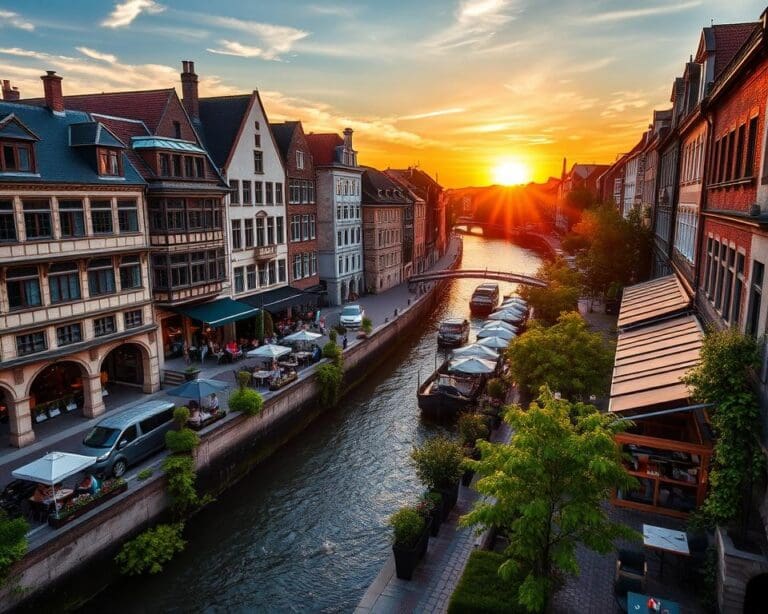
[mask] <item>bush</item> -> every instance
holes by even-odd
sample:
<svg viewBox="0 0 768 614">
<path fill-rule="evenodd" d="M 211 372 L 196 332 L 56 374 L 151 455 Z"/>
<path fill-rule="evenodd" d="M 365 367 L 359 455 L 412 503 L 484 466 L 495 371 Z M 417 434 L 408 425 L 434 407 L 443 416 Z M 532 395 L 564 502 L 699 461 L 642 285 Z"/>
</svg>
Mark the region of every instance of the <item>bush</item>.
<svg viewBox="0 0 768 614">
<path fill-rule="evenodd" d="M 338 334 L 334 328 L 331 328 L 328 333 L 329 341 L 334 344 L 336 344 L 338 338 Z"/>
<path fill-rule="evenodd" d="M 154 474 L 154 470 L 150 468 L 146 468 L 142 470 L 137 474 L 137 478 L 141 481 L 145 480 L 149 478 Z"/>
<path fill-rule="evenodd" d="M 347 331 L 346 327 L 340 324 L 339 324 L 334 327 L 335 332 L 339 335 L 345 335 Z"/>
<path fill-rule="evenodd" d="M 372 332 L 373 328 L 373 324 L 371 319 L 365 316 L 362 320 L 361 328 L 364 333 L 368 335 Z"/>
<path fill-rule="evenodd" d="M 464 446 L 474 447 L 477 440 L 486 438 L 489 432 L 486 420 L 483 416 L 477 414 L 465 413 L 459 417 L 458 424 L 458 429 Z"/>
<path fill-rule="evenodd" d="M 173 419 L 180 430 L 185 427 L 190 416 L 190 411 L 186 406 L 182 406 L 174 409 L 173 415 Z"/>
<path fill-rule="evenodd" d="M 502 401 L 506 398 L 507 387 L 503 380 L 499 378 L 493 378 L 488 381 L 486 388 L 486 391 L 489 396 L 494 399 Z"/>
<path fill-rule="evenodd" d="M 416 545 L 423 533 L 425 526 L 425 519 L 414 507 L 403 507 L 392 515 L 389 520 L 389 524 L 393 527 L 393 542 L 397 545 L 406 548 L 411 548 Z"/>
<path fill-rule="evenodd" d="M 317 367 L 316 372 L 316 378 L 320 391 L 320 401 L 322 405 L 326 407 L 333 406 L 337 403 L 340 397 L 343 378 L 343 370 L 337 363 L 326 363 Z"/>
<path fill-rule="evenodd" d="M 9 519 L 5 511 L 0 510 L 0 585 L 2 585 L 7 576 L 12 565 L 23 557 L 27 551 L 28 544 L 26 534 L 29 529 L 29 525 L 24 518 Z"/>
<path fill-rule="evenodd" d="M 167 431 L 165 435 L 165 443 L 167 448 L 174 454 L 190 453 L 200 444 L 200 436 L 192 430 L 185 427 L 177 431 L 173 430 Z"/>
<path fill-rule="evenodd" d="M 494 552 L 477 550 L 472 552 L 459 582 L 450 600 L 448 610 L 449 614 L 467 614 L 481 612 L 490 614 L 503 613 L 510 614 L 527 613 L 527 610 L 518 603 L 517 596 L 521 580 L 517 577 L 510 580 L 503 580 L 497 571 L 505 559 L 502 555 Z"/>
<path fill-rule="evenodd" d="M 172 506 L 177 513 L 181 514 L 201 503 L 195 487 L 196 476 L 193 459 L 187 455 L 172 455 L 165 458 L 162 466 L 167 478 L 167 488 L 172 500 Z"/>
<path fill-rule="evenodd" d="M 239 388 L 232 393 L 229 397 L 228 402 L 230 410 L 240 412 L 248 416 L 257 416 L 262 410 L 264 401 L 262 396 L 256 391 L 249 388 Z"/>
<path fill-rule="evenodd" d="M 163 565 L 172 559 L 175 554 L 182 551 L 187 543 L 181 537 L 184 526 L 183 522 L 172 524 L 162 524 L 147 530 L 123 545 L 115 560 L 119 567 L 121 573 L 125 575 L 139 575 L 145 573 L 155 574 L 163 570 Z"/>
<path fill-rule="evenodd" d="M 411 456 L 418 477 L 425 486 L 431 489 L 449 488 L 458 481 L 463 472 L 462 468 L 463 452 L 460 444 L 443 436 L 437 436 L 426 440 L 422 446 L 413 449 Z"/>
</svg>

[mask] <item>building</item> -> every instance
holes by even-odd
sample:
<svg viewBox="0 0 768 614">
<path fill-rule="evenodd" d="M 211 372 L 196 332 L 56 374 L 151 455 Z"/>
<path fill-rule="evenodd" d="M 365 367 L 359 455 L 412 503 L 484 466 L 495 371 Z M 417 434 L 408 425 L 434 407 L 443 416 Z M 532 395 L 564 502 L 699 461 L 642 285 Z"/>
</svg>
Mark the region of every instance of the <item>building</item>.
<svg viewBox="0 0 768 614">
<path fill-rule="evenodd" d="M 597 198 L 598 192 L 598 178 L 609 169 L 609 165 L 597 164 L 574 164 L 570 171 L 566 172 L 566 161 L 564 158 L 562 172 L 556 201 L 555 220 L 555 228 L 560 232 L 567 232 L 578 219 L 580 212 L 573 209 L 567 202 L 572 192 L 582 192 L 592 198 Z"/>
<path fill-rule="evenodd" d="M 281 155 L 286 172 L 287 196 L 286 216 L 288 233 L 288 265 L 290 283 L 293 287 L 305 290 L 318 291 L 320 282 L 318 262 L 317 218 L 317 205 L 315 195 L 315 173 L 312 155 L 300 121 L 290 121 L 282 123 L 270 125 Z"/>
<path fill-rule="evenodd" d="M 605 203 L 613 203 L 618 209 L 623 200 L 625 167 L 627 154 L 619 154 L 615 162 L 608 167 L 596 180 L 596 189 L 598 201 Z"/>
<path fill-rule="evenodd" d="M 158 337 L 151 303 L 150 250 L 145 213 L 145 183 L 129 153 L 128 144 L 93 115 L 65 107 L 61 77 L 50 71 L 42 77 L 45 95 L 38 105 L 0 101 L 0 268 L 0 402 L 10 426 L 9 438 L 0 445 L 26 446 L 35 440 L 35 425 L 73 410 L 91 418 L 104 412 L 109 393 L 116 394 L 118 388 L 148 393 L 159 390 Z M 19 93 L 4 82 L 4 95 Z"/>
<path fill-rule="evenodd" d="M 650 228 L 658 203 L 658 187 L 661 164 L 660 146 L 670 129 L 672 114 L 672 109 L 661 111 L 657 110 L 653 111 L 653 121 L 648 130 L 648 137 L 644 151 L 645 163 L 643 177 L 643 185 L 641 207 L 644 221 Z"/>
<path fill-rule="evenodd" d="M 370 167 L 362 167 L 364 171 L 362 178 L 362 196 L 364 265 L 366 288 L 370 293 L 381 293 L 403 282 L 403 241 L 405 217 L 406 212 L 414 208 L 407 191 L 397 182 L 384 173 Z"/>
<path fill-rule="evenodd" d="M 410 169 L 406 171 L 398 171 L 389 169 L 384 172 L 392 179 L 398 182 L 403 189 L 407 191 L 409 197 L 413 204 L 405 212 L 403 249 L 404 271 L 404 277 L 406 278 L 413 274 L 425 272 L 426 268 L 426 203 L 423 190 L 409 181 Z"/>
<path fill-rule="evenodd" d="M 346 128 L 343 139 L 336 134 L 310 134 L 306 137 L 315 167 L 316 183 L 318 250 L 320 282 L 327 293 L 327 299 L 331 305 L 340 305 L 364 293 L 363 252 L 361 206 L 361 177 L 363 170 L 357 163 L 357 154 L 352 145 L 352 129 Z"/>
<path fill-rule="evenodd" d="M 632 211 L 640 208 L 642 202 L 643 194 L 645 171 L 645 149 L 648 137 L 648 132 L 645 132 L 638 143 L 628 154 L 625 164 L 623 197 L 620 211 L 623 217 L 627 219 Z"/>
</svg>

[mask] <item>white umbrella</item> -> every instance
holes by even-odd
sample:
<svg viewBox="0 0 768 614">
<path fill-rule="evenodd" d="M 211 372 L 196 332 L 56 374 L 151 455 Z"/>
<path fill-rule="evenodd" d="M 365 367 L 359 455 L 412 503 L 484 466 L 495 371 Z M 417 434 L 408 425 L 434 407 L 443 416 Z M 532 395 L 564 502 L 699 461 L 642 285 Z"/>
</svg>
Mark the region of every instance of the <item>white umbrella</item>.
<svg viewBox="0 0 768 614">
<path fill-rule="evenodd" d="M 489 320 L 502 320 L 511 323 L 516 323 L 521 322 L 524 318 L 524 314 L 520 312 L 509 310 L 504 310 L 502 311 L 498 311 L 491 314 L 488 317 Z"/>
<path fill-rule="evenodd" d="M 323 336 L 320 334 L 304 330 L 301 331 L 294 333 L 283 338 L 283 341 L 294 342 L 307 342 L 314 341 Z"/>
<path fill-rule="evenodd" d="M 504 349 L 508 347 L 511 340 L 506 339 L 498 336 L 493 336 L 487 337 L 477 341 L 477 345 L 488 347 L 496 349 Z"/>
<path fill-rule="evenodd" d="M 255 358 L 276 359 L 292 352 L 292 348 L 284 346 L 272 344 L 266 344 L 248 352 L 247 351 L 247 356 L 251 358 Z"/>
<path fill-rule="evenodd" d="M 515 333 L 519 333 L 519 327 L 508 323 L 502 320 L 492 320 L 486 322 L 482 325 L 481 330 L 492 328 L 502 328 L 511 332 Z"/>
<path fill-rule="evenodd" d="M 490 360 L 494 360 L 498 359 L 498 353 L 493 349 L 476 344 L 472 344 L 464 347 L 453 350 L 452 357 L 456 357 L 456 358 L 473 356 Z"/>
<path fill-rule="evenodd" d="M 504 301 L 499 307 L 499 309 L 510 309 L 522 311 L 528 311 L 528 306 L 524 304 L 520 303 L 516 301 Z"/>
<path fill-rule="evenodd" d="M 58 519 L 58 507 L 56 501 L 56 494 L 55 485 L 67 478 L 80 472 L 96 463 L 97 457 L 61 452 L 50 452 L 41 458 L 12 471 L 12 476 L 16 478 L 49 485 L 52 487 L 55 514 Z"/>
<path fill-rule="evenodd" d="M 453 360 L 449 365 L 448 370 L 452 372 L 456 372 L 468 374 L 486 374 L 493 373 L 496 369 L 496 363 L 475 357 Z"/>
<path fill-rule="evenodd" d="M 478 340 L 490 337 L 500 337 L 509 340 L 513 339 L 516 335 L 516 334 L 506 329 L 499 327 L 488 327 L 480 330 L 477 334 L 477 338 Z"/>
</svg>

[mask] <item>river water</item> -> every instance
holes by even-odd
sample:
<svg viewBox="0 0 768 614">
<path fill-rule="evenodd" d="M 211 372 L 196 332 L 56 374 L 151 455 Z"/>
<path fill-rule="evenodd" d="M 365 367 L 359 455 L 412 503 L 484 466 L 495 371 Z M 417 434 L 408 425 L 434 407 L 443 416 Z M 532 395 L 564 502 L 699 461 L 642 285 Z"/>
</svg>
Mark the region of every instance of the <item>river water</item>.
<svg viewBox="0 0 768 614">
<path fill-rule="evenodd" d="M 82 610 L 88 612 L 349 612 L 353 609 L 386 560 L 390 551 L 387 517 L 400 506 L 414 501 L 422 490 L 408 461 L 411 448 L 445 427 L 421 421 L 416 399 L 417 384 L 434 370 L 437 349 L 435 332 L 441 318 L 469 315 L 469 299 L 478 280 L 456 280 L 451 283 L 434 313 L 412 340 L 405 343 L 370 377 L 345 398 L 339 408 L 324 414 L 187 524 L 188 547 L 158 575 L 117 581 Z M 535 253 L 499 239 L 466 236 L 462 267 L 499 269 L 533 274 L 541 261 Z M 514 285 L 500 283 L 502 294 L 515 290 Z M 482 322 L 473 319 L 473 329 Z"/>
</svg>

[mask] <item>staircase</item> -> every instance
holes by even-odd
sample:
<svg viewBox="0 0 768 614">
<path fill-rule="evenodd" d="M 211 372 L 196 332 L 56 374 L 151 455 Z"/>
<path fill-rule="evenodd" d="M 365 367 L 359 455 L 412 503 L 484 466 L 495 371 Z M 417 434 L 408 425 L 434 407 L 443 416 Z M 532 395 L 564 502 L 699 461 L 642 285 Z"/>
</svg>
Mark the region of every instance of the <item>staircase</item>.
<svg viewBox="0 0 768 614">
<path fill-rule="evenodd" d="M 183 384 L 186 380 L 185 374 L 182 372 L 172 370 L 164 369 L 163 382 L 164 386 L 170 387 L 177 386 Z"/>
</svg>

